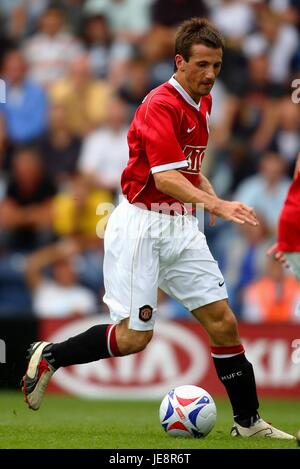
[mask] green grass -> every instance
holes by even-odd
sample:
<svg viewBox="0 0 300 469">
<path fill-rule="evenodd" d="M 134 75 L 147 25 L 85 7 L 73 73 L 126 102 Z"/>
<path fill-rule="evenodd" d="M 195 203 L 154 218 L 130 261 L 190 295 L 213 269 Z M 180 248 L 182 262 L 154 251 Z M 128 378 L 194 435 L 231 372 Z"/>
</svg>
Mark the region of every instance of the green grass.
<svg viewBox="0 0 300 469">
<path fill-rule="evenodd" d="M 296 442 L 265 439 L 247 439 L 233 438 L 228 435 L 232 421 L 230 408 L 226 400 L 216 400 L 218 412 L 217 422 L 211 433 L 205 439 L 193 439 L 173 438 L 164 433 L 160 426 L 158 419 L 158 411 L 159 403 L 142 401 L 131 402 L 113 401 L 90 401 L 58 395 L 47 395 L 41 409 L 37 412 L 29 411 L 24 403 L 21 392 L 0 392 L 0 448 L 107 448 L 120 449 L 131 448 L 180 449 L 203 448 L 296 448 Z M 289 432 L 295 434 L 300 426 L 300 401 L 264 400 L 261 411 L 264 418 L 280 428 Z"/>
</svg>

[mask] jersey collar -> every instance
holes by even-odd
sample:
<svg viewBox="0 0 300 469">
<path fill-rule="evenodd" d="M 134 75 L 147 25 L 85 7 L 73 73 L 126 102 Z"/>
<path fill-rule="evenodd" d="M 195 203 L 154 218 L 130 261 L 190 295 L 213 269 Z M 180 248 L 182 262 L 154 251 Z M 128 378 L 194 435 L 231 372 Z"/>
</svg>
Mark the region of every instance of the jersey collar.
<svg viewBox="0 0 300 469">
<path fill-rule="evenodd" d="M 188 102 L 188 103 L 199 111 L 200 110 L 201 102 L 201 98 L 198 104 L 192 99 L 192 98 L 185 90 L 176 79 L 172 76 L 169 81 L 170 84 L 179 92 L 186 102 Z"/>
</svg>

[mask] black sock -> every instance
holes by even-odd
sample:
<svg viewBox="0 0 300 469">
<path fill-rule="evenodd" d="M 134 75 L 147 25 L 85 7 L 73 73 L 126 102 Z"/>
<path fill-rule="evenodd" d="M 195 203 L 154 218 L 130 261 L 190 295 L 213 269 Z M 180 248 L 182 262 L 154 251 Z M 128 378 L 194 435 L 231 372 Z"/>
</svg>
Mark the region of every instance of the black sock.
<svg viewBox="0 0 300 469">
<path fill-rule="evenodd" d="M 246 358 L 244 352 L 231 357 L 225 358 L 216 358 L 215 353 L 213 358 L 217 373 L 220 380 L 226 388 L 233 410 L 235 422 L 247 428 L 259 418 L 258 410 L 259 404 L 257 396 L 255 379 L 252 365 Z"/>
<path fill-rule="evenodd" d="M 67 366 L 86 363 L 113 356 L 121 356 L 117 346 L 115 332 L 115 325 L 109 324 L 97 325 L 78 335 L 70 338 L 65 341 L 60 343 L 50 344 L 43 350 L 43 355 L 53 368 L 56 369 Z"/>
</svg>

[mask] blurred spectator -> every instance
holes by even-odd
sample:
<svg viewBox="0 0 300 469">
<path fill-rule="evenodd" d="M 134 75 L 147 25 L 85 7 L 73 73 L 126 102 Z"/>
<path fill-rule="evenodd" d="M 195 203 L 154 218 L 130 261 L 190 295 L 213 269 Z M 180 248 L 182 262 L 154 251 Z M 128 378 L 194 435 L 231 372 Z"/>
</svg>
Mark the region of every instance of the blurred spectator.
<svg viewBox="0 0 300 469">
<path fill-rule="evenodd" d="M 251 7 L 251 4 L 234 0 L 223 0 L 211 8 L 210 18 L 213 22 L 226 38 L 229 38 L 229 41 L 235 40 L 240 40 L 249 33 L 251 32 L 255 24 L 255 20 L 254 13 Z"/>
<path fill-rule="evenodd" d="M 278 154 L 274 153 L 268 152 L 261 159 L 258 169 L 258 174 L 244 180 L 237 189 L 234 198 L 254 208 L 255 211 L 264 216 L 271 232 L 275 234 L 280 213 L 291 182 L 285 175 L 286 167 L 284 160 Z"/>
<path fill-rule="evenodd" d="M 127 41 L 119 41 L 113 34 L 108 24 L 107 17 L 103 14 L 92 14 L 86 14 L 86 17 L 83 28 L 83 38 L 87 51 L 92 72 L 95 77 L 102 78 L 107 78 L 111 85 L 117 85 L 124 80 L 124 75 L 126 77 L 128 61 L 132 54 L 132 47 Z"/>
<path fill-rule="evenodd" d="M 299 38 L 296 27 L 282 23 L 280 15 L 270 8 L 265 6 L 260 12 L 257 19 L 259 27 L 259 31 L 254 33 L 247 38 L 244 43 L 244 49 L 246 56 L 251 57 L 268 54 L 268 78 L 273 83 L 286 84 L 290 74 L 290 69 L 292 60 L 297 51 L 299 42 Z"/>
<path fill-rule="evenodd" d="M 97 309 L 96 297 L 92 292 L 85 287 L 79 284 L 74 264 L 74 255 L 78 253 L 78 248 L 76 244 L 70 241 L 65 241 L 44 248 L 36 252 L 27 258 L 26 276 L 28 284 L 32 290 L 33 300 L 33 309 L 35 314 L 40 317 L 59 317 L 80 316 L 95 313 Z M 44 268 L 52 266 L 52 278 L 48 278 L 43 272 Z"/>
<path fill-rule="evenodd" d="M 269 246 L 271 233 L 264 215 L 259 214 L 258 217 L 260 223 L 257 227 L 240 225 L 238 228 L 231 226 L 229 238 L 227 235 L 225 258 L 225 275 L 230 301 L 236 313 L 240 314 L 241 310 L 242 296 L 245 288 L 257 278 L 263 274 L 265 268 L 266 256 L 265 254 L 267 246 Z M 225 235 L 221 232 L 221 236 Z"/>
<path fill-rule="evenodd" d="M 85 248 L 90 247 L 95 248 L 100 246 L 100 242 L 96 235 L 96 228 L 99 217 L 97 214 L 97 208 L 100 203 L 113 203 L 112 192 L 91 187 L 88 180 L 82 175 L 78 173 L 69 180 L 65 186 L 65 190 L 55 196 L 53 206 L 53 223 L 55 232 L 59 236 L 71 236 L 83 243 Z"/>
<path fill-rule="evenodd" d="M 202 0 L 155 0 L 152 6 L 152 19 L 154 25 L 159 25 L 173 28 L 178 26 L 183 20 L 196 16 L 202 17 L 206 15 L 208 11 L 204 1 Z"/>
<path fill-rule="evenodd" d="M 2 245 L 8 248 L 23 251 L 29 251 L 36 248 L 52 239 L 53 235 L 52 226 L 52 205 L 53 197 L 57 191 L 51 179 L 45 174 L 39 154 L 32 148 L 19 149 L 14 157 L 11 175 L 8 184 L 6 195 L 0 206 L 0 223 L 2 227 L 1 239 Z"/>
<path fill-rule="evenodd" d="M 49 0 L 1 0 L 0 8 L 4 16 L 4 28 L 8 37 L 12 38 L 17 41 L 21 40 L 30 32 L 34 29 L 34 26 L 39 17 L 47 6 Z"/>
<path fill-rule="evenodd" d="M 65 31 L 65 23 L 63 11 L 59 6 L 54 5 L 50 5 L 41 16 L 39 23 L 39 28 L 38 32 L 25 42 L 24 48 L 24 52 L 28 62 L 29 66 L 30 77 L 42 85 L 46 87 L 50 85 L 56 80 L 64 77 L 67 72 L 69 64 L 73 61 L 75 57 L 82 53 L 82 47 L 78 40 L 74 38 L 71 34 Z"/>
<path fill-rule="evenodd" d="M 78 256 L 76 265 L 81 282 L 98 294 L 100 289 L 103 288 L 103 275 L 102 271 L 103 255 L 103 240 L 104 228 L 106 224 L 106 210 L 107 204 L 112 204 L 113 200 L 112 193 L 104 189 L 93 188 L 88 179 L 83 175 L 77 173 L 65 184 L 64 190 L 57 195 L 54 199 L 53 208 L 53 228 L 57 236 L 62 237 L 68 236 L 80 244 L 81 250 L 80 256 Z M 105 209 L 101 211 L 101 204 L 104 204 Z M 99 229 L 99 224 L 101 224 L 101 229 Z"/>
<path fill-rule="evenodd" d="M 252 284 L 246 289 L 244 297 L 244 302 L 242 318 L 246 321 L 251 322 L 300 322 L 300 315 L 295 314 L 299 311 L 300 299 L 300 288 L 299 283 L 295 277 L 286 275 L 281 264 L 271 258 L 268 262 L 266 274 L 260 279 Z"/>
<path fill-rule="evenodd" d="M 113 97 L 109 104 L 109 112 L 105 126 L 89 135 L 85 138 L 79 162 L 79 169 L 89 177 L 91 183 L 97 187 L 106 189 L 114 192 L 118 192 L 120 188 L 120 177 L 129 157 L 127 141 L 128 123 L 128 108 L 125 102 L 118 97 Z"/>
<path fill-rule="evenodd" d="M 70 130 L 65 107 L 62 105 L 55 105 L 50 109 L 49 129 L 37 144 L 41 155 L 46 173 L 57 183 L 62 183 L 70 177 L 75 172 L 81 148 L 81 138 L 73 134 Z"/>
<path fill-rule="evenodd" d="M 45 93 L 39 85 L 27 79 L 27 71 L 26 64 L 22 55 L 19 51 L 14 50 L 7 53 L 4 60 L 3 75 L 6 81 L 7 89 L 7 102 L 4 104 L 0 104 L 0 119 L 3 119 L 2 133 L 0 129 L 0 137 L 1 145 L 3 145 L 3 140 L 8 139 L 15 144 L 24 144 L 36 139 L 45 131 L 47 124 L 48 103 Z"/>
<path fill-rule="evenodd" d="M 232 151 L 242 147 L 243 159 L 229 157 L 228 164 L 231 164 L 232 178 L 232 187 L 235 187 L 240 175 L 247 176 L 244 170 L 245 165 L 253 164 L 259 157 L 270 145 L 278 124 L 279 117 L 278 116 L 280 99 L 283 93 L 282 87 L 272 84 L 268 78 L 268 57 L 264 55 L 252 57 L 248 62 L 246 81 L 245 79 L 239 83 L 235 82 L 235 88 L 226 83 L 229 94 L 226 96 L 223 104 L 224 110 L 218 123 L 216 124 L 214 132 L 214 144 L 219 148 Z M 221 159 L 224 163 L 224 154 Z"/>
<path fill-rule="evenodd" d="M 290 97 L 287 97 L 281 100 L 279 108 L 279 125 L 273 139 L 272 146 L 283 158 L 289 166 L 290 175 L 292 175 L 294 170 L 294 166 L 297 155 L 300 150 L 300 108 L 298 104 L 293 103 Z"/>
<path fill-rule="evenodd" d="M 149 81 L 149 70 L 147 62 L 141 57 L 131 58 L 131 60 L 129 63 L 128 71 L 126 79 L 119 89 L 118 93 L 121 97 L 128 104 L 129 108 L 129 118 L 131 121 L 137 108 L 141 103 L 150 90 Z"/>
<path fill-rule="evenodd" d="M 88 55 L 92 74 L 98 78 L 106 78 L 108 75 L 110 62 L 113 58 L 112 53 L 113 38 L 108 26 L 106 18 L 104 15 L 97 14 L 95 15 L 87 15 L 84 22 L 82 36 Z"/>
<path fill-rule="evenodd" d="M 89 62 L 87 56 L 81 55 L 71 63 L 69 75 L 65 78 L 56 82 L 49 91 L 51 100 L 54 104 L 63 106 L 67 114 L 67 124 L 70 130 L 75 134 L 79 136 L 83 136 L 105 122 L 107 114 L 107 104 L 111 93 L 111 89 L 107 82 L 101 80 L 97 80 L 92 77 Z"/>
<path fill-rule="evenodd" d="M 106 16 L 113 33 L 117 40 L 132 43 L 138 43 L 143 34 L 147 32 L 150 26 L 149 9 L 147 2 L 140 0 L 87 0 L 85 6 L 84 11 L 89 14 L 102 14 Z"/>
</svg>

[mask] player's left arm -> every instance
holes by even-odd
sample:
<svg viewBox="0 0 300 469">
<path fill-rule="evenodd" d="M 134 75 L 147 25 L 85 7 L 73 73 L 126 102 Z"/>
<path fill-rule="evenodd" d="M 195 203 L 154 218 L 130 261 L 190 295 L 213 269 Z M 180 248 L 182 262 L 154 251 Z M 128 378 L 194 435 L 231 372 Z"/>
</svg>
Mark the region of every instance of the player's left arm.
<svg viewBox="0 0 300 469">
<path fill-rule="evenodd" d="M 201 172 L 201 179 L 198 188 L 211 195 L 217 198 L 217 195 L 212 185 L 206 176 L 204 176 Z M 216 221 L 216 217 L 215 214 L 211 213 L 210 214 L 210 226 L 214 226 Z"/>
</svg>

